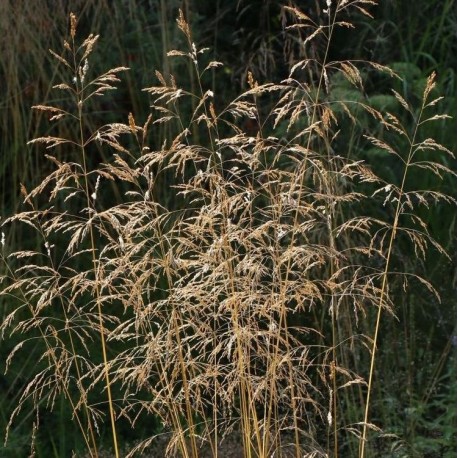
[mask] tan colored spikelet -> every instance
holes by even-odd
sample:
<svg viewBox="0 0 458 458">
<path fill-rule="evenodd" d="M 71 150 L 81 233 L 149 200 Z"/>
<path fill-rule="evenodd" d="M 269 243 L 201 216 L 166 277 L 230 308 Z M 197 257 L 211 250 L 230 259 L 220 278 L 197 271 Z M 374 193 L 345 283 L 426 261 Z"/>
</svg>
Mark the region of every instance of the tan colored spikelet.
<svg viewBox="0 0 458 458">
<path fill-rule="evenodd" d="M 329 95 L 329 78 L 326 69 L 325 65 L 323 68 L 323 78 L 325 85 L 325 90 Z"/>
<path fill-rule="evenodd" d="M 412 112 L 407 102 L 398 92 L 393 89 L 391 90 L 395 97 L 401 104 L 404 108 L 404 109 L 410 113 L 412 113 Z"/>
<path fill-rule="evenodd" d="M 176 82 L 174 75 L 170 75 L 171 84 L 174 91 L 178 90 Z"/>
<path fill-rule="evenodd" d="M 250 89 L 256 89 L 258 86 L 258 84 L 256 80 L 255 80 L 251 71 L 248 71 L 247 78 L 247 79 Z"/>
<path fill-rule="evenodd" d="M 49 49 L 49 52 L 58 60 L 62 63 L 69 68 L 71 68 L 71 67 L 67 60 L 60 56 L 56 53 L 53 50 Z"/>
<path fill-rule="evenodd" d="M 186 36 L 189 40 L 191 38 L 191 34 L 190 31 L 189 26 L 184 17 L 183 11 L 180 8 L 179 10 L 179 16 L 177 20 L 177 23 L 179 28 Z"/>
<path fill-rule="evenodd" d="M 292 13 L 299 19 L 305 21 L 311 21 L 311 19 L 301 11 L 295 7 L 283 6 L 284 9 L 291 12 Z"/>
<path fill-rule="evenodd" d="M 76 15 L 72 12 L 71 14 L 70 12 L 70 34 L 72 39 L 74 39 L 76 34 L 77 20 L 77 19 Z"/>
<path fill-rule="evenodd" d="M 167 86 L 167 84 L 162 74 L 157 69 L 155 72 L 156 76 L 162 85 L 165 87 Z"/>
<path fill-rule="evenodd" d="M 390 68 L 388 66 L 382 65 L 376 62 L 369 61 L 368 64 L 375 69 L 380 72 L 388 74 L 391 77 L 393 77 L 401 81 L 402 79 L 399 75 Z"/>
<path fill-rule="evenodd" d="M 130 112 L 129 111 L 128 118 L 129 126 L 133 134 L 134 133 L 135 135 L 136 129 L 135 120 L 133 114 Z"/>
<path fill-rule="evenodd" d="M 83 61 L 92 51 L 100 35 L 96 35 L 90 34 L 88 38 L 83 42 L 82 47 L 86 48 L 84 53 L 81 59 Z"/>
<path fill-rule="evenodd" d="M 143 134 L 142 139 L 143 143 L 145 143 L 148 132 L 148 129 L 152 121 L 153 117 L 151 113 L 150 113 L 144 125 L 143 124 L 142 132 Z"/>
<path fill-rule="evenodd" d="M 425 103 L 427 98 L 431 91 L 435 88 L 436 84 L 435 82 L 436 74 L 435 72 L 431 72 L 433 73 L 428 77 L 425 89 L 423 95 L 423 103 Z"/>
<path fill-rule="evenodd" d="M 66 111 L 56 107 L 43 105 L 35 105 L 30 108 L 34 110 L 41 111 L 55 113 L 67 113 Z"/>
<path fill-rule="evenodd" d="M 215 123 L 216 125 L 217 118 L 214 107 L 213 102 L 210 102 L 210 108 L 209 106 L 210 114 L 214 125 Z"/>
<path fill-rule="evenodd" d="M 211 61 L 207 66 L 204 71 L 214 68 L 217 68 L 223 66 L 223 63 L 218 61 Z"/>
<path fill-rule="evenodd" d="M 323 32 L 323 27 L 321 26 L 319 26 L 314 32 L 305 39 L 304 44 L 304 45 L 310 41 Z"/>
<path fill-rule="evenodd" d="M 59 83 L 61 84 L 54 85 L 52 88 L 54 89 L 67 90 L 71 91 L 72 89 L 69 85 L 64 83 Z"/>
<path fill-rule="evenodd" d="M 364 15 L 370 18 L 370 19 L 374 19 L 373 15 L 367 11 L 368 10 L 364 8 L 355 4 L 353 6 L 357 9 Z M 366 2 L 370 4 L 376 4 L 373 2 Z"/>
<path fill-rule="evenodd" d="M 172 51 L 168 51 L 167 54 L 168 57 L 179 57 L 188 56 L 189 54 L 182 51 L 176 50 L 170 50 Z"/>
<path fill-rule="evenodd" d="M 20 192 L 23 197 L 26 197 L 28 193 L 26 189 L 24 184 L 22 183 L 20 183 Z"/>
<path fill-rule="evenodd" d="M 363 85 L 363 82 L 359 71 L 355 65 L 348 61 L 341 63 L 341 67 L 342 73 L 348 81 L 356 87 L 360 89 L 362 89 Z"/>
</svg>

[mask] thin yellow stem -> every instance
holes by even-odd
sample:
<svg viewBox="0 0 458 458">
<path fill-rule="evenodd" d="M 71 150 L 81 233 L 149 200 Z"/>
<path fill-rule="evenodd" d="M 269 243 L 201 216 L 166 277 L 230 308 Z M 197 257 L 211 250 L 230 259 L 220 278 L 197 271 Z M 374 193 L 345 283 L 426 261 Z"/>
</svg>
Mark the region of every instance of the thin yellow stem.
<svg viewBox="0 0 458 458">
<path fill-rule="evenodd" d="M 98 277 L 98 272 L 96 255 L 95 238 L 92 223 L 89 227 L 91 251 L 93 265 L 97 308 L 99 323 L 99 329 L 104 370 L 105 383 L 107 392 L 110 420 L 115 457 L 119 458 L 119 452 L 117 438 L 115 419 L 115 415 L 111 390 L 111 385 L 104 329 L 103 320 L 103 313 L 100 295 L 100 291 Z M 79 124 L 80 144 L 83 166 L 83 170 L 85 191 L 88 209 L 92 209 L 89 191 L 88 176 L 83 129 L 83 110 L 82 93 L 78 93 L 77 97 L 78 116 Z M 75 75 L 78 75 L 76 61 L 75 63 Z"/>
</svg>

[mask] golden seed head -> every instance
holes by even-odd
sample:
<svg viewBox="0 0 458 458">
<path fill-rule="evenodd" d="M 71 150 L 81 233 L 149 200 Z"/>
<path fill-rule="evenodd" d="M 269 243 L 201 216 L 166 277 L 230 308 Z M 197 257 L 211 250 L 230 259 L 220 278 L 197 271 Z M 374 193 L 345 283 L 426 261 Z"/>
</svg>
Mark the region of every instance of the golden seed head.
<svg viewBox="0 0 458 458">
<path fill-rule="evenodd" d="M 77 18 L 75 14 L 74 13 L 70 13 L 70 24 L 71 28 L 70 30 L 71 38 L 74 39 L 76 34 Z"/>
<path fill-rule="evenodd" d="M 191 33 L 188 24 L 185 19 L 184 15 L 181 9 L 179 9 L 179 17 L 177 20 L 177 22 L 178 26 L 183 33 L 190 39 L 191 35 Z"/>
<path fill-rule="evenodd" d="M 130 128 L 133 134 L 134 133 L 136 132 L 136 127 L 134 118 L 132 113 L 129 113 L 128 117 L 129 125 Z"/>
<path fill-rule="evenodd" d="M 248 71 L 248 73 L 247 78 L 250 89 L 254 89 L 259 86 L 258 85 L 257 81 L 255 80 L 251 71 Z"/>
</svg>

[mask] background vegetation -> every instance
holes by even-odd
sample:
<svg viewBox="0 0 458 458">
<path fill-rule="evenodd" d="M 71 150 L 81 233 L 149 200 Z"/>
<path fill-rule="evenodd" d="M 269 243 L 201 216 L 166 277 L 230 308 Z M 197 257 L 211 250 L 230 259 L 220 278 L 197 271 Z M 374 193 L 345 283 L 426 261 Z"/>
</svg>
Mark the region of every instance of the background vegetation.
<svg viewBox="0 0 458 458">
<path fill-rule="evenodd" d="M 126 122 L 128 113 L 134 113 L 136 119 L 146 120 L 150 110 L 150 97 L 140 89 L 155 84 L 154 70 L 177 75 L 178 85 L 187 87 L 191 93 L 198 93 L 200 84 L 188 62 L 166 58 L 168 50 L 186 48 L 186 38 L 175 25 L 179 7 L 188 19 L 197 48 L 210 47 L 209 58 L 222 62 L 222 68 L 208 73 L 205 83 L 218 98 L 215 102 L 216 112 L 248 88 L 248 71 L 259 82 L 279 83 L 288 76 L 290 65 L 297 56 L 312 59 L 322 51 L 313 47 L 302 49 L 294 35 L 284 33 L 287 20 L 277 1 L 266 0 L 222 2 L 140 0 L 112 2 L 88 1 L 18 1 L 0 2 L 0 26 L 3 33 L 0 43 L 0 116 L 2 220 L 24 209 L 20 183 L 30 189 L 55 169 L 53 164 L 43 158 L 43 149 L 26 143 L 30 139 L 51 134 L 46 114 L 30 111 L 32 105 L 66 105 L 50 87 L 63 79 L 63 67 L 58 67 L 47 49 L 62 50 L 62 36 L 68 36 L 68 18 L 71 10 L 79 16 L 78 36 L 82 38 L 92 32 L 102 35 L 91 59 L 91 72 L 97 76 L 110 68 L 126 66 L 119 89 L 93 102 L 85 126 L 88 133 L 95 131 L 102 122 Z M 382 427 L 384 433 L 373 442 L 372 456 L 453 457 L 456 449 L 456 287 L 455 263 L 444 256 L 428 253 L 424 262 L 412 253 L 408 243 L 401 240 L 397 248 L 395 270 L 408 271 L 413 269 L 428 278 L 441 294 L 442 303 L 423 289 L 410 288 L 405 294 L 401 285 L 394 284 L 395 314 L 384 316 L 375 376 L 377 380 L 372 403 L 372 422 Z M 409 1 L 382 1 L 378 7 L 370 8 L 376 19 L 359 15 L 351 18 L 357 30 L 340 29 L 329 51 L 329 60 L 359 59 L 379 62 L 395 70 L 404 80 L 394 82 L 394 89 L 412 105 L 421 103 L 425 84 L 432 71 L 437 71 L 437 94 L 446 96 L 437 109 L 456 118 L 456 5 L 452 2 Z M 6 457 L 23 457 L 29 453 L 32 441 L 37 456 L 70 456 L 73 449 L 79 455 L 85 448 L 64 394 L 58 393 L 50 411 L 47 398 L 39 402 L 39 409 L 32 409 L 33 400 L 27 401 L 11 426 L 8 440 L 0 454 Z M 6 358 L 24 336 L 4 328 L 4 338 L 0 343 L 2 368 L 0 379 L 0 426 L 4 431 L 24 389 L 43 364 L 40 349 L 17 353 L 6 372 Z M 365 100 L 377 109 L 394 111 L 408 131 L 414 123 L 398 106 L 396 99 L 388 92 L 394 81 L 385 76 L 368 74 L 365 78 L 364 97 L 343 79 L 336 76 L 332 83 L 332 96 L 340 100 Z M 375 134 L 378 128 L 368 114 L 358 112 L 361 131 L 344 130 L 337 146 L 368 162 L 388 182 L 395 182 L 401 173 L 396 164 L 377 148 L 371 148 L 359 132 Z M 456 253 L 455 209 L 445 203 L 437 203 L 421 213 L 432 236 L 442 244 L 454 261 Z M 122 419 L 118 422 L 118 433 L 122 444 L 132 444 L 161 430 L 161 420 L 147 416 L 133 427 Z M 16 249 L 43 250 L 40 239 L 25 225 L 14 225 L 14 231 L 5 230 L 4 245 L 9 253 Z M 432 137 L 452 151 L 456 151 L 456 131 L 453 121 L 440 120 L 427 127 L 426 137 Z M 415 189 L 438 189 L 446 194 L 455 195 L 455 178 L 449 175 L 439 182 L 429 175 L 417 172 L 408 184 Z M 169 208 L 179 208 L 182 203 L 166 185 L 172 178 L 164 174 L 163 183 L 156 190 L 156 200 Z M 341 407 L 354 422 L 361 421 L 363 404 L 348 396 Z M 150 144 L 151 149 L 160 148 L 161 139 L 175 134 L 173 125 L 159 124 Z M 321 15 L 326 2 L 291 2 L 313 18 Z M 112 161 L 109 148 L 94 149 L 88 165 Z M 375 310 L 370 310 L 358 328 L 357 334 L 372 335 Z M 52 136 L 78 137 L 78 126 L 62 122 Z M 18 304 L 17 297 L 2 297 L 1 309 L 4 320 Z M 99 433 L 107 449 L 112 446 L 108 422 L 101 422 Z M 124 190 L 114 186 L 101 199 L 118 201 Z M 260 126 L 245 120 L 238 126 L 255 137 Z M 206 144 L 206 133 L 194 125 L 193 142 Z M 256 108 L 267 120 L 269 97 Z M 353 457 L 354 448 L 343 440 L 341 453 Z M 101 359 L 99 344 L 90 350 L 95 360 Z M 443 160 L 445 166 L 455 168 L 451 157 Z M 371 212 L 376 215 L 381 201 L 375 201 Z M 46 205 L 45 197 L 37 196 L 38 205 Z M 188 113 L 196 108 L 196 102 L 189 101 Z M 118 351 L 115 341 L 109 350 L 114 354 Z"/>
</svg>

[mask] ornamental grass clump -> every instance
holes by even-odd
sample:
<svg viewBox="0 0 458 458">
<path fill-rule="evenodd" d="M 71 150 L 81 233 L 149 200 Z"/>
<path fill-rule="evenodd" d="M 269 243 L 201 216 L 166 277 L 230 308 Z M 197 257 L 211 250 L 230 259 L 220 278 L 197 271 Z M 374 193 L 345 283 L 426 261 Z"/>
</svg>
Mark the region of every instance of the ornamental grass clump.
<svg viewBox="0 0 458 458">
<path fill-rule="evenodd" d="M 373 108 L 364 97 L 365 82 L 377 72 L 396 80 L 397 74 L 378 63 L 354 60 L 331 61 L 329 51 L 336 28 L 349 28 L 352 11 L 367 14 L 374 1 L 327 1 L 321 17 L 315 19 L 294 7 L 283 7 L 291 22 L 287 29 L 300 40 L 300 53 L 283 82 L 261 82 L 249 71 L 246 90 L 227 104 L 207 84 L 222 63 L 207 59 L 206 49 L 197 48 L 189 25 L 181 10 L 177 22 L 188 48 L 168 52 L 170 58 L 184 60 L 194 74 L 197 90 L 193 92 L 179 77 L 156 71 L 156 83 L 142 90 L 151 107 L 150 116 L 141 120 L 132 112 L 124 122 L 104 124 L 89 132 L 86 127 L 93 99 L 115 89 L 127 67 L 116 67 L 99 76 L 91 75 L 91 58 L 98 36 L 91 35 L 78 45 L 76 15 L 70 15 L 70 36 L 60 53 L 51 51 L 57 64 L 66 68 L 69 79 L 55 85 L 65 103 L 32 107 L 54 124 L 76 123 L 80 134 L 77 138 L 42 136 L 29 143 L 44 149 L 55 169 L 30 191 L 23 186 L 24 210 L 6 220 L 2 227 L 26 223 L 41 241 L 41 249 L 26 249 L 10 253 L 5 245 L 2 257 L 6 267 L 1 293 L 18 303 L 1 327 L 4 336 L 22 336 L 7 362 L 31 345 L 41 348 L 41 358 L 11 417 L 10 426 L 30 399 L 37 410 L 54 407 L 57 399 L 65 398 L 90 457 L 100 456 L 100 425 L 110 429 L 114 456 L 121 456 L 118 423 L 127 420 L 133 427 L 150 417 L 160 421 L 162 427 L 131 449 L 127 456 L 144 455 L 162 433 L 168 437 L 167 456 L 200 457 L 204 443 L 218 457 L 218 446 L 233 431 L 239 431 L 244 457 L 376 456 L 373 437 L 384 438 L 382 427 L 371 419 L 380 325 L 384 314 L 396 315 L 396 295 L 412 284 L 435 293 L 434 286 L 415 272 L 398 270 L 399 243 L 410 244 L 411 255 L 423 259 L 432 248 L 446 254 L 429 234 L 423 208 L 453 200 L 436 189 L 412 189 L 410 175 L 419 171 L 441 177 L 451 172 L 440 159 L 453 153 L 420 133 L 423 125 L 446 117 L 436 114 L 435 74 L 427 80 L 420 106 L 415 108 L 394 90 L 393 96 L 415 123 L 414 131 L 406 131 L 399 116 Z M 398 181 L 387 181 L 384 168 L 371 167 L 342 140 L 349 132 L 367 147 L 379 150 L 397 170 Z M 334 98 L 339 77 L 361 95 L 354 99 Z"/>
</svg>

